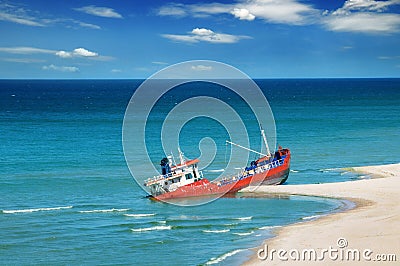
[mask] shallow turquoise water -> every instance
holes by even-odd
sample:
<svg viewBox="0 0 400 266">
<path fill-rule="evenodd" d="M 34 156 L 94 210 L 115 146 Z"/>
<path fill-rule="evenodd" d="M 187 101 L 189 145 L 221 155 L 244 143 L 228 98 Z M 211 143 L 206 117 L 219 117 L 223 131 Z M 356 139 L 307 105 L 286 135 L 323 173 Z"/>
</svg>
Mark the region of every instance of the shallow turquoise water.
<svg viewBox="0 0 400 266">
<path fill-rule="evenodd" d="M 0 261 L 4 264 L 89 264 L 194 265 L 217 262 L 228 265 L 237 264 L 247 248 L 254 247 L 270 234 L 272 227 L 300 221 L 342 208 L 344 203 L 330 200 L 302 197 L 270 198 L 224 198 L 210 204 L 186 208 L 152 202 L 143 198 L 146 194 L 133 180 L 125 163 L 121 141 L 121 131 L 125 108 L 139 81 L 4 81 L 0 82 L 0 198 Z M 291 149 L 293 158 L 288 184 L 334 182 L 360 178 L 354 173 L 336 170 L 345 167 L 399 162 L 400 144 L 398 137 L 400 86 L 400 80 L 257 80 L 269 100 L 276 120 L 278 143 Z M 212 165 L 204 173 L 210 176 L 218 174 L 209 170 L 217 170 L 225 167 L 225 133 L 218 123 L 203 118 L 200 123 L 207 124 L 208 131 L 196 131 L 195 123 L 182 131 L 182 148 L 188 157 L 199 156 L 197 141 L 211 134 L 219 151 Z M 183 93 L 177 91 L 164 103 L 204 92 L 222 98 L 230 98 L 247 117 L 246 108 L 223 91 L 216 92 L 203 85 L 197 85 L 195 90 Z M 152 159 L 156 162 L 163 156 L 157 141 L 151 141 Z M 256 130 L 248 123 L 255 143 L 260 140 Z M 162 102 L 161 107 L 155 110 L 154 117 L 163 118 Z M 237 253 L 222 260 L 221 255 Z M 155 122 L 154 133 L 160 126 Z"/>
</svg>

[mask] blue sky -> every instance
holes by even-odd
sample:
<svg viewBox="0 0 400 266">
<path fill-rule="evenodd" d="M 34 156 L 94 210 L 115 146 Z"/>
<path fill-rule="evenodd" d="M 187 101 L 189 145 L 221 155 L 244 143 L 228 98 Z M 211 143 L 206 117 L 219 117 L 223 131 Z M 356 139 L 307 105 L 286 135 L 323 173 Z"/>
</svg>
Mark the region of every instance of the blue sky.
<svg viewBox="0 0 400 266">
<path fill-rule="evenodd" d="M 400 77 L 400 0 L 349 0 L 345 1 L 329 0 L 310 1 L 291 0 L 185 1 L 91 1 L 85 0 L 75 1 L 18 0 L 0 1 L 0 78 L 79 78 L 145 78 L 168 65 L 188 60 L 204 59 L 220 61 L 235 66 L 254 78 L 373 77 Z"/>
</svg>

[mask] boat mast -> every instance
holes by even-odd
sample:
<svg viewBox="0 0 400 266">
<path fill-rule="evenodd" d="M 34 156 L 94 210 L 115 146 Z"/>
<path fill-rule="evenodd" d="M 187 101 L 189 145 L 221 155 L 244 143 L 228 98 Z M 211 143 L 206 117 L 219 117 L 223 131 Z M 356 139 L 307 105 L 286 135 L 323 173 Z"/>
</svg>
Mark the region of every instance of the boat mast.
<svg viewBox="0 0 400 266">
<path fill-rule="evenodd" d="M 238 147 L 249 151 L 263 156 L 268 156 L 268 155 L 261 153 L 251 149 L 245 147 L 235 143 L 231 142 L 227 140 L 226 139 L 226 143 L 229 143 L 230 144 Z"/>
<path fill-rule="evenodd" d="M 263 130 L 261 126 L 261 132 L 263 139 L 264 142 L 267 150 L 267 154 L 270 155 L 271 155 L 271 154 L 268 143 L 266 137 L 264 129 Z"/>
</svg>

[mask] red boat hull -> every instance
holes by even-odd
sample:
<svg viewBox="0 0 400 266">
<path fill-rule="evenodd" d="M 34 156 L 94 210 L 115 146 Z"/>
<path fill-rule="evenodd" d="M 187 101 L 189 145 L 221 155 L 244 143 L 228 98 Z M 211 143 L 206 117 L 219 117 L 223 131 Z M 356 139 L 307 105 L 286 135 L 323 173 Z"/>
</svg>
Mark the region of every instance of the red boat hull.
<svg viewBox="0 0 400 266">
<path fill-rule="evenodd" d="M 283 184 L 287 179 L 289 174 L 290 164 L 290 153 L 288 153 L 282 164 L 263 172 L 259 173 L 253 175 L 225 185 L 219 185 L 213 182 L 209 182 L 207 179 L 203 179 L 192 184 L 180 187 L 174 191 L 152 197 L 157 200 L 165 200 L 178 198 L 197 197 L 211 195 L 219 195 L 221 196 L 227 193 L 234 193 L 250 185 L 276 185 Z"/>
</svg>

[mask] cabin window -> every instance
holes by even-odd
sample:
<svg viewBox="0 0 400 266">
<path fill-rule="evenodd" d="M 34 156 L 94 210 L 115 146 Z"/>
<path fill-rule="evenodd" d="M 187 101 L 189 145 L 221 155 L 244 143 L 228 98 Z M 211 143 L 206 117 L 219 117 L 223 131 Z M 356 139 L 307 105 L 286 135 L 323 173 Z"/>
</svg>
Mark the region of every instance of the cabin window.
<svg viewBox="0 0 400 266">
<path fill-rule="evenodd" d="M 186 174 L 185 176 L 187 180 L 191 179 L 192 177 L 193 176 L 189 173 L 190 174 Z"/>
</svg>

